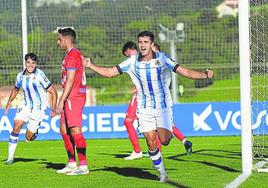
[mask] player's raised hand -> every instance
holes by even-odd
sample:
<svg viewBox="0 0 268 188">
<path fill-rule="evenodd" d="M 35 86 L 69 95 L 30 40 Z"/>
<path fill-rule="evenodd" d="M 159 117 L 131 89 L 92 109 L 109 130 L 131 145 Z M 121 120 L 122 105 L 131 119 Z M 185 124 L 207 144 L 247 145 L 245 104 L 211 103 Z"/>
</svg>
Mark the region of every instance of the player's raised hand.
<svg viewBox="0 0 268 188">
<path fill-rule="evenodd" d="M 214 72 L 211 70 L 208 69 L 206 70 L 207 78 L 212 78 L 214 76 Z"/>
<path fill-rule="evenodd" d="M 85 67 L 89 67 L 91 63 L 91 62 L 90 58 L 87 58 L 83 57 L 82 62 Z"/>
</svg>

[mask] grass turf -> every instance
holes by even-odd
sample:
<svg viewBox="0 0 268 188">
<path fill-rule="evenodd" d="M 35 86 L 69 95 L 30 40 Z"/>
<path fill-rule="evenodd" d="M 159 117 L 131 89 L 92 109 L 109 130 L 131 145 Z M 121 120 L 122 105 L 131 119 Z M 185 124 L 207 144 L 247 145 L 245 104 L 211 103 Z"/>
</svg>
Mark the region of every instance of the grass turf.
<svg viewBox="0 0 268 188">
<path fill-rule="evenodd" d="M 66 155 L 62 141 L 36 141 L 28 143 L 21 141 L 17 148 L 15 159 L 15 163 L 11 165 L 4 165 L 7 154 L 8 142 L 0 142 L 0 187 L 93 187 L 172 187 L 223 187 L 241 174 L 240 137 L 233 137 L 195 137 L 189 138 L 193 143 L 193 154 L 190 156 L 186 155 L 183 145 L 177 140 L 173 139 L 170 145 L 162 149 L 165 164 L 170 180 L 165 184 L 159 183 L 157 173 L 152 164 L 151 160 L 146 157 L 138 160 L 128 161 L 123 159 L 132 150 L 128 139 L 88 140 L 87 141 L 87 154 L 90 171 L 90 175 L 76 176 L 59 175 L 54 171 L 64 167 L 66 160 Z M 263 174 L 259 176 L 255 174 L 241 187 L 257 187 L 263 185 L 263 181 L 258 181 L 261 177 L 267 179 L 268 175 Z M 145 154 L 146 151 L 145 139 L 140 139 L 140 143 Z"/>
</svg>

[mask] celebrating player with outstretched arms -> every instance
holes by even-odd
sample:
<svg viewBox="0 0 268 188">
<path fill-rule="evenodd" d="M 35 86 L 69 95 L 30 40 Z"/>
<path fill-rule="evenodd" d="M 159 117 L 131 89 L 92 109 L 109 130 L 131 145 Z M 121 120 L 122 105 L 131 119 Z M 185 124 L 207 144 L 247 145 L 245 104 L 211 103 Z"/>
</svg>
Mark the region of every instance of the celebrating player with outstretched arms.
<svg viewBox="0 0 268 188">
<path fill-rule="evenodd" d="M 167 57 L 164 53 L 151 51 L 154 43 L 154 34 L 148 31 L 144 31 L 138 34 L 138 44 L 140 53 L 136 56 L 132 56 L 118 65 L 113 67 L 103 67 L 95 65 L 87 58 L 83 59 L 83 64 L 90 69 L 104 77 L 112 77 L 124 73 L 128 73 L 130 76 L 137 89 L 137 112 L 140 132 L 144 134 L 148 147 L 148 152 L 153 163 L 160 175 L 160 182 L 166 182 L 168 179 L 167 174 L 165 169 L 161 152 L 157 147 L 157 134 L 163 146 L 164 145 L 168 145 L 172 137 L 172 125 L 173 121 L 172 108 L 173 103 L 169 89 L 170 81 L 171 78 L 170 69 L 178 74 L 191 79 L 204 79 L 213 77 L 213 70 L 208 70 L 205 72 L 201 72 L 185 68 Z"/>
<path fill-rule="evenodd" d="M 125 125 L 128 133 L 129 138 L 133 147 L 133 151 L 132 152 L 129 156 L 125 157 L 126 160 L 131 160 L 138 159 L 142 157 L 143 157 L 143 153 L 142 153 L 140 145 L 139 146 L 138 136 L 134 127 L 134 123 L 137 119 L 136 111 L 137 107 L 137 91 L 138 90 L 134 89 L 134 93 L 132 99 L 129 104 L 124 122 Z M 189 156 L 192 152 L 192 143 L 188 140 L 184 136 L 177 127 L 173 124 L 172 129 L 173 127 L 173 135 L 177 138 L 183 143 L 187 153 Z M 123 46 L 122 50 L 122 54 L 127 57 L 129 57 L 132 55 L 137 55 L 138 53 L 138 48 L 135 42 L 131 41 L 127 41 Z M 160 51 L 160 46 L 157 44 L 155 42 L 152 48 L 153 51 L 158 52 Z M 157 136 L 157 146 L 160 150 L 161 152 L 161 144 L 159 139 Z"/>
</svg>

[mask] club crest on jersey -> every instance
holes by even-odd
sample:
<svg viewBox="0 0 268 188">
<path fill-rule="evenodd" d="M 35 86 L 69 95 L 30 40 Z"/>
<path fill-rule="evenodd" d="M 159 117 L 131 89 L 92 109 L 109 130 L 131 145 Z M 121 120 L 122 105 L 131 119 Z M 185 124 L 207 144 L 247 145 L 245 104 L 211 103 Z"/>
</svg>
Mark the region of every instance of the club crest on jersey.
<svg viewBox="0 0 268 188">
<path fill-rule="evenodd" d="M 155 63 L 155 65 L 160 65 L 161 64 L 159 60 L 158 59 Z"/>
</svg>

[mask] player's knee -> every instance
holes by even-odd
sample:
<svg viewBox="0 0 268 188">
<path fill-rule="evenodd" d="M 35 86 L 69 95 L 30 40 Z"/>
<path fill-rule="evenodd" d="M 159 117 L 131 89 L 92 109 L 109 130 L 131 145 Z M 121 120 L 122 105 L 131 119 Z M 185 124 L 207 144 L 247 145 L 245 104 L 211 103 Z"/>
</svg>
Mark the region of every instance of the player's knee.
<svg viewBox="0 0 268 188">
<path fill-rule="evenodd" d="M 26 141 L 32 141 L 33 135 L 30 135 L 26 134 Z"/>
<path fill-rule="evenodd" d="M 171 140 L 167 140 L 163 142 L 160 143 L 165 146 L 169 145 L 170 141 Z"/>
<path fill-rule="evenodd" d="M 26 136 L 26 141 L 31 141 L 35 140 L 38 134 L 38 127 L 34 126 L 28 126 L 28 129 L 27 127 L 25 138 Z"/>
<path fill-rule="evenodd" d="M 161 144 L 165 146 L 169 145 L 169 144 L 171 140 L 170 138 L 162 138 L 164 139 L 160 139 Z"/>
<path fill-rule="evenodd" d="M 72 136 L 74 136 L 79 134 L 82 133 L 82 129 L 81 128 L 77 126 L 73 126 L 70 130 L 71 137 Z"/>
</svg>

